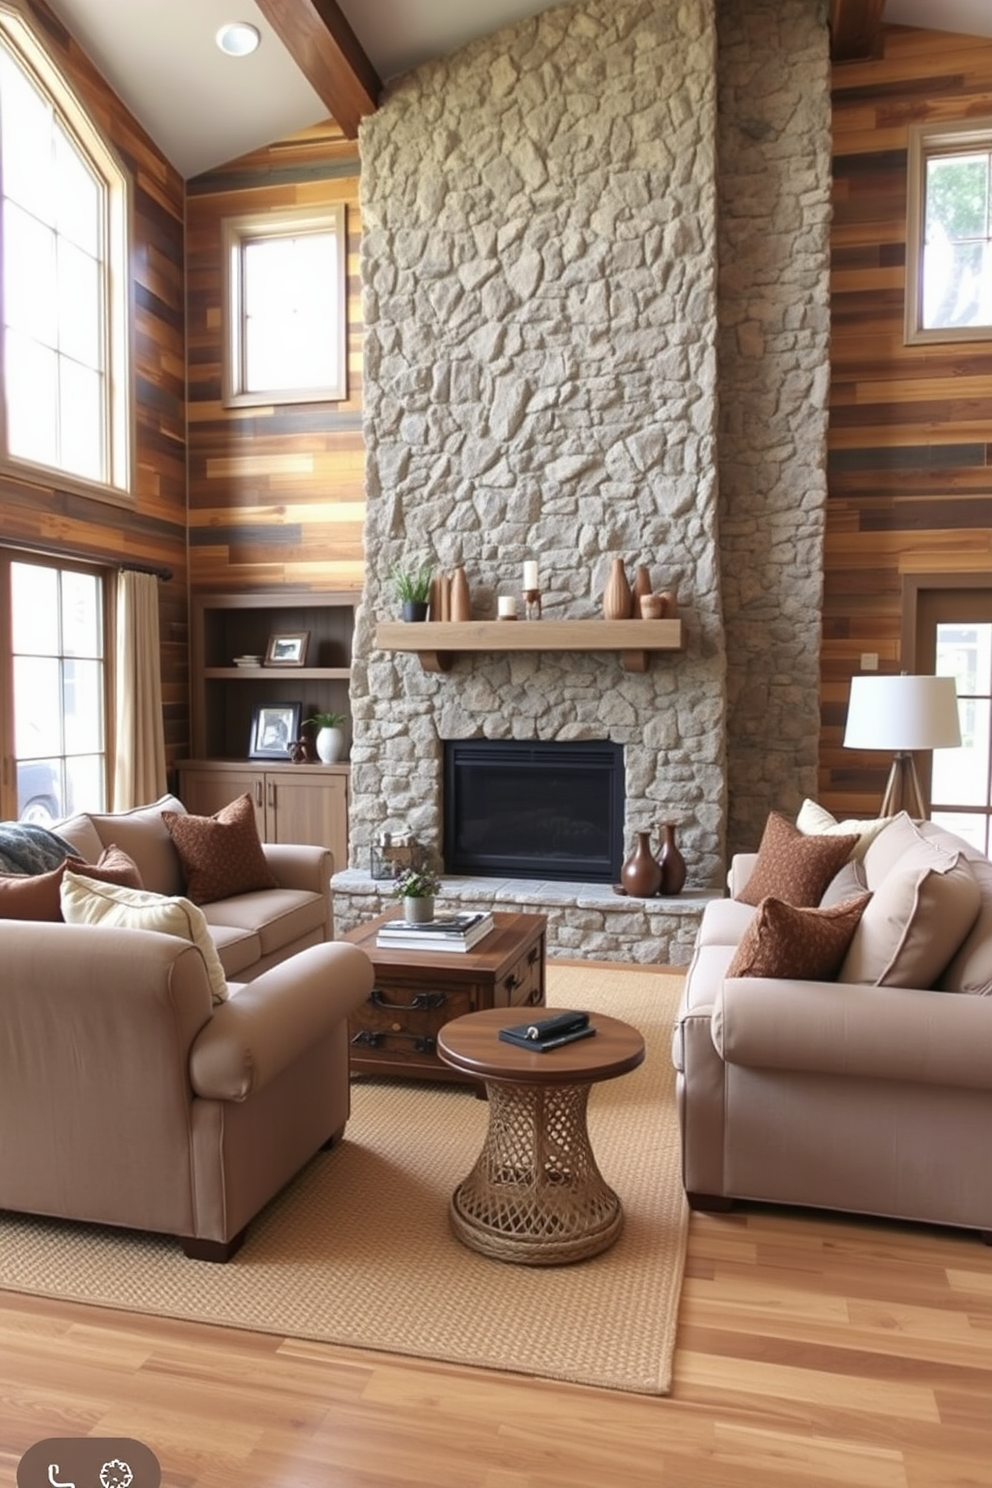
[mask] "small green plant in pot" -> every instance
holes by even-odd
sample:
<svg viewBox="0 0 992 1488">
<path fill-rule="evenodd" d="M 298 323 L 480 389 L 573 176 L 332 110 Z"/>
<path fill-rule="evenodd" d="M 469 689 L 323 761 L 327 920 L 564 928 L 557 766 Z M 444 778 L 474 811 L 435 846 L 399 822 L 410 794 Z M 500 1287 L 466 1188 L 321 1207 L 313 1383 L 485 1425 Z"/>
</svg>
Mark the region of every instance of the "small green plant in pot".
<svg viewBox="0 0 992 1488">
<path fill-rule="evenodd" d="M 425 561 L 415 568 L 406 568 L 397 563 L 390 564 L 390 575 L 397 597 L 401 603 L 401 615 L 404 620 L 426 620 L 431 591 L 433 572 L 433 566 L 429 559 Z"/>
<path fill-rule="evenodd" d="M 320 761 L 327 764 L 339 762 L 344 755 L 345 741 L 342 726 L 347 720 L 348 714 L 328 710 L 316 712 L 303 722 L 316 729 L 314 744 Z"/>
<path fill-rule="evenodd" d="M 404 917 L 410 923 L 420 923 L 434 919 L 434 898 L 441 885 L 440 877 L 427 866 L 418 869 L 408 868 L 396 881 L 392 890 L 393 896 L 399 899 L 403 905 Z"/>
</svg>

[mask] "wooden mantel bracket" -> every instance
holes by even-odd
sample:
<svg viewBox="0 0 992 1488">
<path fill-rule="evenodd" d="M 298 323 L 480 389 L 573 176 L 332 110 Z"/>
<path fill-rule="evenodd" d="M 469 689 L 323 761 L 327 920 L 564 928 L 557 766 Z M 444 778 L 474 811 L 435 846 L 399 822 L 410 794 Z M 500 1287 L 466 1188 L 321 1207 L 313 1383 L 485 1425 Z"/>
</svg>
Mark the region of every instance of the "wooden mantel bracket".
<svg viewBox="0 0 992 1488">
<path fill-rule="evenodd" d="M 376 627 L 375 643 L 378 650 L 417 653 L 425 672 L 449 672 L 459 655 L 469 653 L 612 652 L 620 656 L 622 666 L 627 672 L 646 673 L 653 653 L 680 651 L 684 645 L 683 626 L 681 619 L 602 621 L 593 620 L 541 621 L 385 622 Z"/>
</svg>

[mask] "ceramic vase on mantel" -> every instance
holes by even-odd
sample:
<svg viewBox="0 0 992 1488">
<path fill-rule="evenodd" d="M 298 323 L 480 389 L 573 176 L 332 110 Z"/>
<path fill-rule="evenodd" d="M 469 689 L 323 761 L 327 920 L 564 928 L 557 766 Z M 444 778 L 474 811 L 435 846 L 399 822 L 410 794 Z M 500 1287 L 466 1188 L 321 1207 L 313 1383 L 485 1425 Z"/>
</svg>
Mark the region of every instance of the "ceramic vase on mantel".
<svg viewBox="0 0 992 1488">
<path fill-rule="evenodd" d="M 641 605 L 642 598 L 651 596 L 653 592 L 649 568 L 643 564 L 639 564 L 636 569 L 634 582 L 632 588 L 632 618 L 645 618 Z"/>
<path fill-rule="evenodd" d="M 337 763 L 342 759 L 345 747 L 345 740 L 343 731 L 337 727 L 325 727 L 319 728 L 314 742 L 317 755 L 321 762 L 328 764 Z"/>
<path fill-rule="evenodd" d="M 656 896 L 661 885 L 662 869 L 650 848 L 650 834 L 645 831 L 637 831 L 635 847 L 621 867 L 620 877 L 622 887 L 629 896 L 646 898 Z"/>
<path fill-rule="evenodd" d="M 686 863 L 675 841 L 675 823 L 668 822 L 661 825 L 661 845 L 657 860 L 660 871 L 660 887 L 658 892 L 663 896 L 677 896 L 682 890 L 686 881 L 687 871 Z"/>
<path fill-rule="evenodd" d="M 614 558 L 603 595 L 602 605 L 604 618 L 608 620 L 620 620 L 630 618 L 632 611 L 632 593 L 622 558 Z"/>
<path fill-rule="evenodd" d="M 462 565 L 458 565 L 452 573 L 450 587 L 450 619 L 454 622 L 464 622 L 471 619 L 471 599 L 470 590 L 465 570 Z"/>
</svg>

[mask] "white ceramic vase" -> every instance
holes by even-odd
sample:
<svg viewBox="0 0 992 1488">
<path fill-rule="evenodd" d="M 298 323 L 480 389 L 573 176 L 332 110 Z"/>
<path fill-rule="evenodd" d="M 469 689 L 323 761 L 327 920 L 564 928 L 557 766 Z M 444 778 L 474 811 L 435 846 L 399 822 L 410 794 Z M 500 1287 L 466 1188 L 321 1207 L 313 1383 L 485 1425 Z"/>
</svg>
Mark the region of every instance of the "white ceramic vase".
<svg viewBox="0 0 992 1488">
<path fill-rule="evenodd" d="M 331 764 L 339 762 L 343 758 L 345 744 L 343 731 L 336 727 L 323 727 L 318 730 L 315 740 L 316 751 L 321 762 Z"/>
<path fill-rule="evenodd" d="M 408 896 L 403 898 L 403 906 L 404 918 L 407 923 L 422 923 L 430 921 L 434 918 L 434 897 L 416 897 Z"/>
</svg>

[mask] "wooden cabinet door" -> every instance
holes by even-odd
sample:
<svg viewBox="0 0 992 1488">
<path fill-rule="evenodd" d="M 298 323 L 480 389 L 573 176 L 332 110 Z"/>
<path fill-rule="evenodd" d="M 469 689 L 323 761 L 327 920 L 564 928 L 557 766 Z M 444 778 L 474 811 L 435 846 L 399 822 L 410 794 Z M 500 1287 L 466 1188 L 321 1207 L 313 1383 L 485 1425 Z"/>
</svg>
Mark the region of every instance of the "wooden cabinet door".
<svg viewBox="0 0 992 1488">
<path fill-rule="evenodd" d="M 211 770 L 184 769 L 180 771 L 180 796 L 187 810 L 196 815 L 211 816 L 246 792 L 250 794 L 255 808 L 256 822 L 261 839 L 266 840 L 265 802 L 265 777 L 261 771 L 235 765 Z"/>
<path fill-rule="evenodd" d="M 290 771 L 266 774 L 266 815 L 269 840 L 273 842 L 311 844 L 329 847 L 333 854 L 335 871 L 347 867 L 347 795 L 345 778 L 341 775 L 327 775 L 301 770 L 298 774 Z"/>
</svg>

